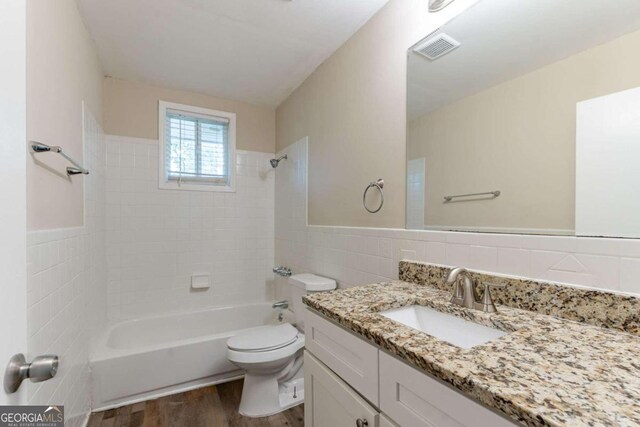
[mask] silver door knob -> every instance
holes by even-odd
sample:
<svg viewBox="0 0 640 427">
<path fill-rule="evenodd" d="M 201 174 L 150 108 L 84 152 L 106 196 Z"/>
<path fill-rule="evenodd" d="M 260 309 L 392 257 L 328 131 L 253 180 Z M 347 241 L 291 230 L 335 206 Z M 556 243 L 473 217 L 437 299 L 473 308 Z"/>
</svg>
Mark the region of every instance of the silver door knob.
<svg viewBox="0 0 640 427">
<path fill-rule="evenodd" d="M 363 427 L 368 426 L 368 421 L 366 419 L 358 418 L 356 421 L 356 426 L 359 427 Z"/>
<path fill-rule="evenodd" d="M 17 391 L 23 381 L 28 378 L 33 382 L 41 382 L 53 378 L 57 373 L 59 362 L 58 356 L 52 355 L 45 355 L 36 357 L 31 363 L 27 363 L 24 355 L 21 353 L 13 356 L 10 360 L 6 368 L 3 382 L 5 391 L 9 394 Z"/>
</svg>

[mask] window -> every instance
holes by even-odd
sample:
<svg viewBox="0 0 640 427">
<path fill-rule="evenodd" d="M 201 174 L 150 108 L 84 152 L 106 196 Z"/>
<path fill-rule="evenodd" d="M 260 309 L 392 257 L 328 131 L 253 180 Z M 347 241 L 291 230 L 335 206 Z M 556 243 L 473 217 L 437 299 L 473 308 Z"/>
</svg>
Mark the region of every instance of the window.
<svg viewBox="0 0 640 427">
<path fill-rule="evenodd" d="M 161 189 L 176 189 L 206 191 L 235 191 L 235 114 L 160 101 L 159 106 L 159 125 L 160 147 L 159 184 Z"/>
</svg>

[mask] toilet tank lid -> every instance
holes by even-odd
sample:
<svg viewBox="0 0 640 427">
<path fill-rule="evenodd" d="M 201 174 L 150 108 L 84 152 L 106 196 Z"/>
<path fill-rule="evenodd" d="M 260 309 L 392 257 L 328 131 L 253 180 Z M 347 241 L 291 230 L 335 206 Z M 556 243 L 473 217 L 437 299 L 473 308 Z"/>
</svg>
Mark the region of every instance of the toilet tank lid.
<svg viewBox="0 0 640 427">
<path fill-rule="evenodd" d="M 289 280 L 289 284 L 307 290 L 305 291 L 313 292 L 334 290 L 336 287 L 336 282 L 335 280 L 319 276 L 312 274 L 307 273 L 303 274 L 299 274 L 290 276 Z"/>
</svg>

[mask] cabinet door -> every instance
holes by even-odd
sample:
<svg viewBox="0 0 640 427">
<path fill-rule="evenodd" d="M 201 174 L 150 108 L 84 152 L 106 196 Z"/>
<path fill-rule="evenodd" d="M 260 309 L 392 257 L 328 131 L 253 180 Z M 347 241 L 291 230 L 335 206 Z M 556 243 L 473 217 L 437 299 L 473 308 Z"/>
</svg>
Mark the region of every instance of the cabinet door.
<svg viewBox="0 0 640 427">
<path fill-rule="evenodd" d="M 307 309 L 305 324 L 305 347 L 324 364 L 374 405 L 379 406 L 378 383 L 378 348 Z"/>
<path fill-rule="evenodd" d="M 380 414 L 380 427 L 397 427 L 399 426 L 385 415 L 384 414 Z"/>
<path fill-rule="evenodd" d="M 380 409 L 398 424 L 404 427 L 511 427 L 517 425 L 512 421 L 483 406 L 447 385 L 382 352 L 380 352 Z"/>
<path fill-rule="evenodd" d="M 304 356 L 305 386 L 305 427 L 355 427 L 360 426 L 379 427 L 379 413 L 334 373 L 306 350 Z"/>
</svg>

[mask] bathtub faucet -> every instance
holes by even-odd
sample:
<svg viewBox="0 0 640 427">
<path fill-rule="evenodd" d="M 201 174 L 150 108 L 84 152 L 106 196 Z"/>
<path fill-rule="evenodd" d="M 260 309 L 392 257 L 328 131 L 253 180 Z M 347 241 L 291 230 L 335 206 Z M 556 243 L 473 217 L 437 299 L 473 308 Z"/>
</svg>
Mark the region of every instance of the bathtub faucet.
<svg viewBox="0 0 640 427">
<path fill-rule="evenodd" d="M 292 270 L 284 266 L 278 266 L 273 268 L 273 272 L 283 277 L 288 277 L 292 275 Z"/>
<path fill-rule="evenodd" d="M 287 309 L 289 305 L 289 304 L 287 300 L 282 300 L 284 301 L 281 301 L 273 303 L 272 308 L 276 309 L 278 308 L 283 309 Z"/>
<path fill-rule="evenodd" d="M 272 306 L 273 309 L 280 309 L 280 311 L 278 314 L 278 321 L 282 322 L 284 319 L 284 315 L 283 310 L 284 310 L 288 309 L 289 305 L 288 301 L 286 300 L 282 300 L 284 301 L 279 301 L 274 303 Z"/>
</svg>

